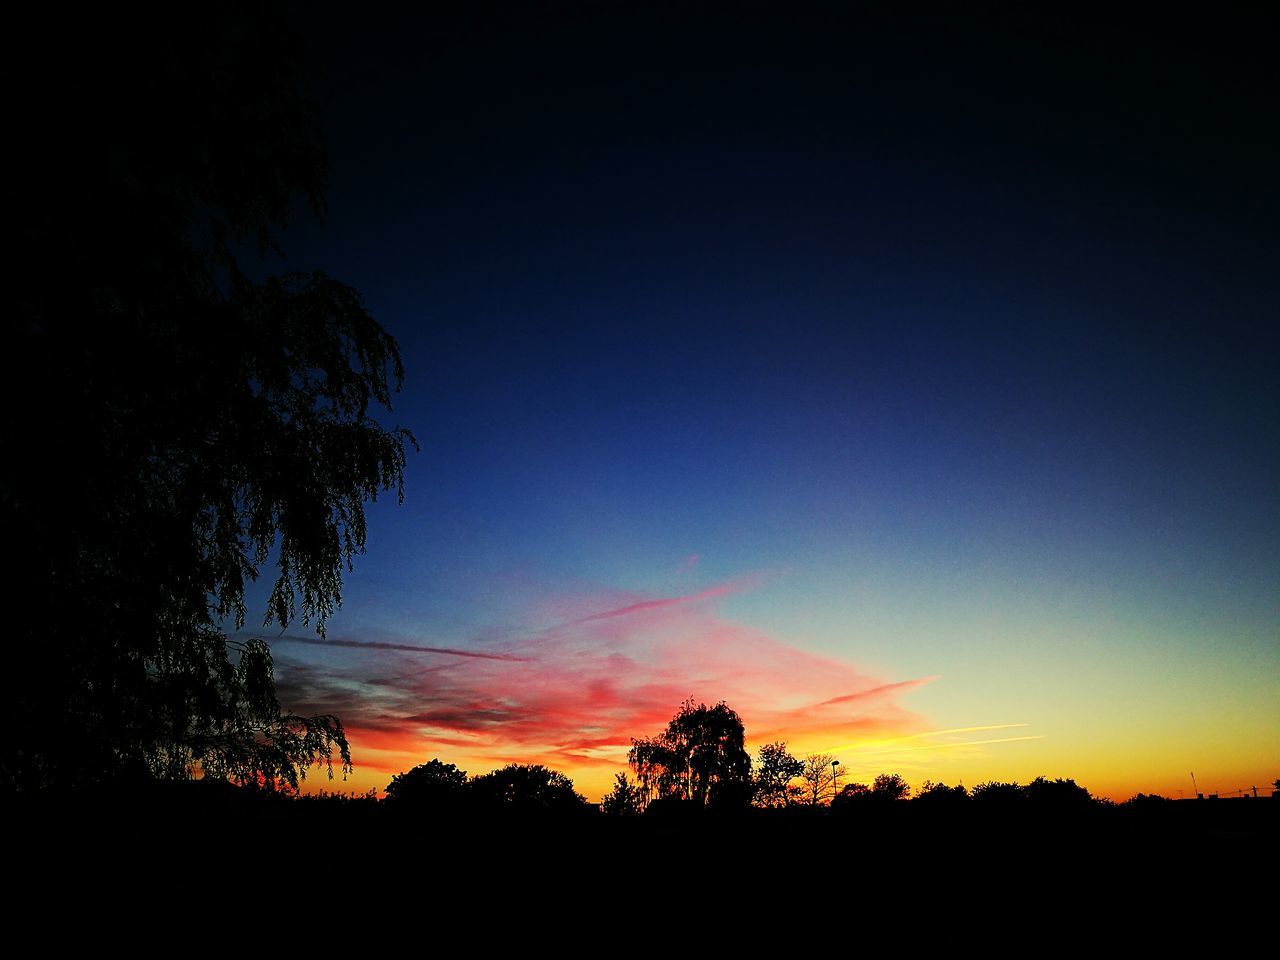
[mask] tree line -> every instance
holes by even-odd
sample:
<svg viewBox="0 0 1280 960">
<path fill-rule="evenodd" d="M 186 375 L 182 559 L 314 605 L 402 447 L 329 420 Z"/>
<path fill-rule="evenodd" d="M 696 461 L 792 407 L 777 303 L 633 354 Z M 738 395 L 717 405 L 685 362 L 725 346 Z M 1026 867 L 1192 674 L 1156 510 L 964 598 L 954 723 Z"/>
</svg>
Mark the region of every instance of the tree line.
<svg viewBox="0 0 1280 960">
<path fill-rule="evenodd" d="M 687 699 L 665 729 L 651 737 L 632 739 L 628 772 L 617 772 L 613 786 L 598 805 L 587 802 L 567 775 L 537 764 L 512 764 L 473 778 L 458 767 L 437 758 L 394 777 L 384 791 L 388 806 L 447 814 L 541 813 L 598 814 L 619 817 L 758 811 L 823 811 L 835 815 L 906 808 L 931 811 L 970 809 L 1003 812 L 1084 810 L 1108 802 L 1099 800 L 1072 779 L 1038 777 L 1026 784 L 990 780 L 971 788 L 927 780 L 915 793 L 900 773 L 879 774 L 869 784 L 848 779 L 839 760 L 825 753 L 796 758 L 781 741 L 761 745 L 754 760 L 745 748 L 745 728 L 739 715 L 723 701 L 710 707 Z M 1138 795 L 1130 804 L 1158 803 L 1162 798 Z"/>
</svg>

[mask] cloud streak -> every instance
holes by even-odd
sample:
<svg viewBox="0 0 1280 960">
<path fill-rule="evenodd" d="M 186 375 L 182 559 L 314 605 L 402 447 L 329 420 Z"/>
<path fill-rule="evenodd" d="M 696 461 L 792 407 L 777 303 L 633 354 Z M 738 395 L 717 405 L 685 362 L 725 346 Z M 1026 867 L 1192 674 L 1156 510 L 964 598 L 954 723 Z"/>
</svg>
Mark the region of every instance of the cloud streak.
<svg viewBox="0 0 1280 960">
<path fill-rule="evenodd" d="M 515 662 L 524 662 L 523 658 L 505 654 L 488 653 L 458 648 L 427 646 L 396 642 L 337 638 L 303 637 L 291 635 L 283 635 L 272 640 L 272 644 L 297 644 L 340 648 L 403 652 L 415 654 L 436 654 L 475 659 Z"/>
<path fill-rule="evenodd" d="M 636 602 L 622 607 L 588 615 L 570 623 L 570 626 L 583 624 L 662 609 L 721 597 L 738 592 L 743 588 L 732 584 L 725 584 L 689 596 L 655 599 Z"/>
<path fill-rule="evenodd" d="M 602 793 L 613 772 L 624 767 L 632 738 L 657 734 L 687 697 L 710 703 L 724 700 L 741 714 L 753 744 L 785 739 L 796 752 L 829 749 L 832 743 L 899 738 L 925 728 L 923 720 L 898 704 L 898 698 L 931 678 L 884 682 L 845 661 L 804 651 L 719 614 L 714 601 L 745 588 L 740 580 L 683 596 L 660 598 L 612 594 L 581 598 L 560 607 L 559 625 L 485 652 L 378 640 L 306 641 L 329 649 L 323 669 L 292 652 L 278 656 L 281 700 L 293 711 L 334 713 L 346 723 L 358 762 L 386 777 L 436 756 L 482 770 L 513 760 L 543 763 L 568 772 L 588 793 Z M 421 662 L 427 653 L 437 656 L 439 663 Z"/>
</svg>

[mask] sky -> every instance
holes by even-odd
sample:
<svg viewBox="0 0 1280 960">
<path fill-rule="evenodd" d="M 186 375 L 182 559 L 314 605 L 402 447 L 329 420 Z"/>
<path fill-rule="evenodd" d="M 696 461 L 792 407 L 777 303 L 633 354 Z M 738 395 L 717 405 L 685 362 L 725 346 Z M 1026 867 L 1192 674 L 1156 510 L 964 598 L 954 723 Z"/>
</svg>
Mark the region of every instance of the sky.
<svg viewBox="0 0 1280 960">
<path fill-rule="evenodd" d="M 556 767 L 596 800 L 625 766 L 630 739 L 657 734 L 685 699 L 727 703 L 743 716 L 750 748 L 784 739 L 795 754 L 830 753 L 859 781 L 898 771 L 913 785 L 1070 776 L 1099 796 L 1179 795 L 1269 786 L 1280 771 L 1280 392 L 1277 357 L 1277 123 L 1265 91 L 1265 23 L 1240 12 L 1202 21 L 1088 23 L 994 6 L 908 17 L 875 5 L 705 6 L 478 6 L 454 15 L 308 6 L 298 25 L 332 173 L 324 226 L 300 218 L 283 238 L 287 269 L 323 269 L 356 287 L 404 352 L 405 384 L 385 422 L 414 430 L 403 504 L 384 498 L 370 507 L 368 537 L 323 640 L 296 623 L 273 640 L 282 700 L 291 710 L 336 712 L 348 728 L 357 771 L 341 789 L 367 790 L 434 756 L 477 774 L 516 760 Z"/>
</svg>

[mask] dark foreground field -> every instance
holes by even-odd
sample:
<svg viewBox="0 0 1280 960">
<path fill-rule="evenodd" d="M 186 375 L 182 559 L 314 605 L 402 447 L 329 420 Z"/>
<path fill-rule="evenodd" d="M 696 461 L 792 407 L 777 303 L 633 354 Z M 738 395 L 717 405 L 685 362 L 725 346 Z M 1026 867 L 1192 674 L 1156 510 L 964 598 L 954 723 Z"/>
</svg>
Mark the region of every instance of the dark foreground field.
<svg viewBox="0 0 1280 960">
<path fill-rule="evenodd" d="M 721 816 L 685 814 L 638 818 L 441 815 L 370 800 L 330 798 L 292 800 L 184 785 L 123 795 L 12 800 L 3 806 L 9 868 L 16 875 L 70 874 L 104 880 L 125 865 L 145 870 L 152 879 L 178 875 L 185 882 L 250 882 L 253 877 L 359 886 L 409 882 L 442 902 L 520 889 L 526 897 L 606 898 L 631 891 L 703 885 L 708 896 L 740 887 L 795 892 L 839 888 L 965 894 L 974 884 L 1000 878 L 1007 892 L 1083 883 L 1091 887 L 1140 889 L 1150 884 L 1223 885 L 1252 876 L 1275 876 L 1280 848 L 1280 801 L 1265 799 L 1177 801 L 1070 809 L 986 808 L 972 802 L 946 810 L 903 801 L 834 815 L 825 810 L 751 811 Z"/>
<path fill-rule="evenodd" d="M 610 819 L 598 815 L 573 819 L 436 817 L 371 801 L 251 801 L 164 795 L 165 791 L 127 804 L 51 803 L 6 805 L 6 912 L 17 928 L 39 931 L 45 944 L 102 944 L 180 955 L 202 943 L 255 954 L 299 951 L 384 956 L 407 937 L 415 954 L 516 955 L 680 952 L 755 955 L 803 948 L 840 955 L 884 948 L 908 956 L 969 946 L 1004 955 L 1057 946 L 1141 955 L 1215 948 L 1250 930 L 1265 937 L 1272 924 L 1280 804 L 1265 799 L 1166 803 L 1147 809 L 1092 808 L 1076 812 L 925 811 L 906 803 L 859 814 Z"/>
</svg>

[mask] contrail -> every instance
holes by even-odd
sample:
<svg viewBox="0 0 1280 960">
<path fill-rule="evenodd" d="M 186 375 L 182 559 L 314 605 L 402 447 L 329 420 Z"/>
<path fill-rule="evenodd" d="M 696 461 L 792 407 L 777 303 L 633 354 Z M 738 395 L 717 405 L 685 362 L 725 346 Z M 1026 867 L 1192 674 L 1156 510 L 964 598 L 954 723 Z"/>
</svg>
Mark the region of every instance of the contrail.
<svg viewBox="0 0 1280 960">
<path fill-rule="evenodd" d="M 292 636 L 287 635 L 272 639 L 273 643 L 291 643 L 309 645 L 359 649 L 385 650 L 421 654 L 441 654 L 468 658 L 512 662 L 528 662 L 529 658 L 507 654 L 487 653 L 455 648 L 433 647 L 381 641 L 372 641 Z"/>
<path fill-rule="evenodd" d="M 934 677 L 927 677 L 917 679 L 887 683 L 859 692 L 835 697 L 818 703 L 814 706 L 819 707 L 851 702 L 891 692 L 896 690 L 905 689 L 921 685 L 934 679 Z"/>
<path fill-rule="evenodd" d="M 1013 728 L 1030 726 L 1027 722 L 1009 723 L 953 728 L 906 735 L 897 739 L 916 739 L 924 737 L 939 736 L 948 734 L 974 732 L 980 731 Z"/>
<path fill-rule="evenodd" d="M 1043 739 L 1045 735 L 1027 735 L 1025 736 L 1009 737 L 957 742 L 952 742 L 905 747 L 883 747 L 879 752 L 890 753 L 951 748 L 956 747 Z"/>
<path fill-rule="evenodd" d="M 983 725 L 937 730 L 905 735 L 885 740 L 856 742 L 843 745 L 831 749 L 840 750 L 860 749 L 865 750 L 882 750 L 895 751 L 905 749 L 926 749 L 919 747 L 895 747 L 894 745 L 906 741 L 952 734 L 1025 727 L 1030 726 L 1027 722 Z M 941 744 L 936 746 L 963 745 L 971 745 L 975 743 L 998 742 L 1008 742 L 1006 739 L 949 744 Z M 1012 739 L 1035 739 L 1033 738 L 1008 738 Z"/>
<path fill-rule="evenodd" d="M 637 602 L 626 606 L 585 616 L 569 622 L 570 626 L 623 616 L 639 612 L 724 596 L 735 592 L 741 588 L 737 584 L 730 583 L 708 589 L 695 594 L 676 597 L 662 598 Z"/>
</svg>

